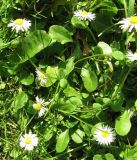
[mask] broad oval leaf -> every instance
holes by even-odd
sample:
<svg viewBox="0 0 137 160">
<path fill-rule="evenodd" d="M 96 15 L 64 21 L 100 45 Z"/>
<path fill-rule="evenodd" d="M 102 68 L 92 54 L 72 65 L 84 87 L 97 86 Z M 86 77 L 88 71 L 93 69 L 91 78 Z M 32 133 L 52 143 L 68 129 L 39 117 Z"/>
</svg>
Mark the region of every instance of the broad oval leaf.
<svg viewBox="0 0 137 160">
<path fill-rule="evenodd" d="M 60 134 L 58 138 L 57 139 L 56 147 L 56 151 L 59 153 L 63 152 L 67 147 L 69 142 L 69 130 L 68 129 L 66 130 Z"/>
<path fill-rule="evenodd" d="M 122 106 L 124 101 L 124 97 L 122 92 L 118 92 L 116 96 L 115 97 L 115 99 L 111 101 L 111 107 L 114 112 L 118 112 L 122 110 Z M 115 94 L 115 92 L 113 93 Z M 115 88 L 116 90 L 116 87 Z M 113 95 L 113 94 L 112 93 L 112 95 Z"/>
<path fill-rule="evenodd" d="M 49 30 L 49 34 L 52 39 L 52 41 L 56 41 L 62 43 L 60 44 L 64 44 L 68 42 L 72 42 L 71 32 L 70 32 L 62 26 L 58 25 L 55 25 L 51 26 Z"/>
<path fill-rule="evenodd" d="M 96 154 L 95 156 L 94 154 L 93 160 L 103 160 L 103 159 L 102 155 L 98 154 Z"/>
<path fill-rule="evenodd" d="M 102 50 L 103 54 L 108 55 L 110 55 L 112 53 L 112 49 L 111 48 L 107 43 L 103 42 L 99 42 L 98 45 Z"/>
<path fill-rule="evenodd" d="M 88 22 L 86 21 L 82 21 L 77 18 L 78 17 L 73 16 L 71 20 L 71 23 L 75 28 L 84 29 L 88 26 Z"/>
<path fill-rule="evenodd" d="M 77 97 L 72 97 L 70 98 L 62 104 L 59 106 L 59 109 L 64 112 L 69 113 L 69 114 L 74 112 L 76 108 L 82 106 L 83 105 L 81 100 Z"/>
<path fill-rule="evenodd" d="M 77 98 L 82 99 L 81 93 L 79 93 L 76 89 L 72 87 L 68 84 L 67 86 L 63 91 L 66 97 L 79 97 Z"/>
<path fill-rule="evenodd" d="M 66 62 L 62 62 L 59 66 L 59 77 L 61 78 L 65 78 L 74 68 L 74 59 L 76 58 L 73 57 L 69 58 Z"/>
<path fill-rule="evenodd" d="M 17 95 L 15 99 L 12 103 L 13 111 L 16 112 L 23 107 L 25 107 L 23 106 L 27 103 L 28 99 L 28 95 L 24 92 L 23 91 L 21 92 Z"/>
<path fill-rule="evenodd" d="M 106 153 L 108 154 L 105 154 L 105 160 L 116 160 L 114 156 L 110 153 Z"/>
<path fill-rule="evenodd" d="M 61 88 L 66 88 L 68 84 L 68 83 L 67 79 L 64 78 L 60 80 L 60 84 L 59 82 Z"/>
<path fill-rule="evenodd" d="M 112 51 L 112 55 L 115 59 L 120 61 L 124 59 L 124 54 L 122 52 L 118 51 L 114 51 L 113 53 Z"/>
<path fill-rule="evenodd" d="M 94 71 L 92 71 L 90 67 L 84 67 L 86 66 L 82 67 L 81 74 L 82 79 L 84 84 L 84 88 L 85 87 L 87 91 L 92 92 L 95 90 L 96 90 L 96 89 L 98 85 L 98 80 L 96 75 Z"/>
<path fill-rule="evenodd" d="M 55 83 L 57 81 L 58 77 L 58 66 L 48 66 L 46 70 L 46 73 L 47 81 L 45 85 L 45 87 L 49 87 Z"/>
<path fill-rule="evenodd" d="M 117 133 L 118 134 L 122 136 L 124 136 L 128 134 L 131 128 L 131 124 L 129 114 L 127 110 L 125 111 L 124 112 L 124 113 L 117 118 L 115 122 L 115 129 Z"/>
<path fill-rule="evenodd" d="M 34 81 L 34 77 L 33 73 L 21 72 L 20 78 L 20 82 L 24 85 L 31 85 Z"/>
<path fill-rule="evenodd" d="M 51 41 L 51 39 L 47 33 L 43 30 L 37 30 L 31 33 L 27 36 L 26 37 L 21 39 L 21 41 L 18 45 L 16 49 L 14 54 L 12 54 L 12 56 L 10 58 L 11 63 L 17 63 L 15 64 L 23 63 L 33 57 L 42 50 L 48 46 L 49 46 L 49 45 Z"/>
<path fill-rule="evenodd" d="M 83 141 L 83 137 L 85 136 L 85 132 L 81 131 L 83 130 L 77 129 L 71 136 L 73 141 L 76 143 L 82 143 Z"/>
</svg>

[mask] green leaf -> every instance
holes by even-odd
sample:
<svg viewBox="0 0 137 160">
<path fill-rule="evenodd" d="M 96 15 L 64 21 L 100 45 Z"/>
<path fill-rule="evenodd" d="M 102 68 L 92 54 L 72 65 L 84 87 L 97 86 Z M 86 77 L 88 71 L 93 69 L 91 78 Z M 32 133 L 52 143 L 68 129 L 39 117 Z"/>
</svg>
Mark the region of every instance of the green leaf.
<svg viewBox="0 0 137 160">
<path fill-rule="evenodd" d="M 115 59 L 120 61 L 124 59 L 124 54 L 122 52 L 118 51 L 114 51 L 113 53 L 112 51 L 112 55 Z"/>
<path fill-rule="evenodd" d="M 78 17 L 73 16 L 71 20 L 71 23 L 75 28 L 84 29 L 86 28 L 88 24 L 87 25 L 87 21 L 82 21 L 77 18 Z"/>
<path fill-rule="evenodd" d="M 20 82 L 24 85 L 31 85 L 34 81 L 34 77 L 33 73 L 21 72 L 20 77 Z"/>
<path fill-rule="evenodd" d="M 87 91 L 92 92 L 95 90 L 96 90 L 96 89 L 98 85 L 98 80 L 96 75 L 94 71 L 92 71 L 89 65 L 84 65 L 82 68 L 81 72 L 81 76 L 84 84 L 84 88 L 85 87 Z"/>
<path fill-rule="evenodd" d="M 111 1 L 107 1 L 103 0 L 105 1 L 101 1 L 100 6 L 103 7 L 101 8 L 105 10 L 106 8 L 107 12 L 108 10 L 111 15 L 117 14 L 118 10 L 118 9 L 115 4 L 116 3 L 114 3 Z"/>
<path fill-rule="evenodd" d="M 0 90 L 5 89 L 6 85 L 6 84 L 2 82 L 1 84 L 0 82 Z"/>
<path fill-rule="evenodd" d="M 108 154 L 105 154 L 105 160 L 116 160 L 114 156 L 110 153 L 106 153 Z"/>
<path fill-rule="evenodd" d="M 74 68 L 74 57 L 69 58 L 66 62 L 62 62 L 59 66 L 59 77 L 61 78 L 65 78 Z"/>
<path fill-rule="evenodd" d="M 16 49 L 14 54 L 12 54 L 12 56 L 10 58 L 11 63 L 13 63 L 17 64 L 26 62 L 28 60 L 33 57 L 50 44 L 51 40 L 48 34 L 43 30 L 37 30 L 33 32 L 28 35 L 24 38 L 22 38 L 20 43 L 18 45 Z"/>
<path fill-rule="evenodd" d="M 113 24 L 112 22 L 112 18 L 113 18 L 112 14 L 110 14 L 110 12 L 106 10 L 103 11 L 102 9 L 100 12 L 96 14 L 96 18 L 92 23 L 92 25 L 94 29 L 97 33 L 103 32 L 105 30 Z M 106 36 L 105 38 L 107 38 Z"/>
<path fill-rule="evenodd" d="M 49 87 L 55 83 L 58 79 L 58 75 L 59 71 L 58 70 L 58 66 L 48 66 L 46 70 L 46 73 L 47 81 L 45 85 L 45 87 Z"/>
<path fill-rule="evenodd" d="M 121 111 L 124 100 L 124 97 L 122 92 L 120 91 L 115 95 L 115 93 L 117 89 L 118 86 L 116 85 L 114 89 L 115 90 L 112 95 L 112 98 L 114 94 L 115 96 L 115 99 L 111 101 L 111 107 L 114 112 L 118 112 Z"/>
<path fill-rule="evenodd" d="M 134 6 L 135 8 L 135 0 L 129 0 L 128 13 L 128 15 L 129 17 L 134 15 L 135 10 Z"/>
<path fill-rule="evenodd" d="M 115 129 L 117 133 L 118 134 L 122 136 L 124 136 L 128 134 L 131 128 L 131 124 L 129 114 L 127 110 L 125 110 L 122 115 L 121 115 L 116 119 L 115 124 Z"/>
<path fill-rule="evenodd" d="M 116 160 L 114 156 L 110 153 L 108 153 L 104 155 L 102 154 L 103 155 L 97 154 L 93 157 L 93 160 Z"/>
<path fill-rule="evenodd" d="M 103 160 L 103 159 L 102 155 L 98 154 L 96 154 L 95 156 L 94 154 L 93 160 Z"/>
<path fill-rule="evenodd" d="M 83 142 L 83 138 L 85 135 L 85 133 L 79 129 L 77 129 L 71 136 L 73 141 L 76 143 L 82 143 Z"/>
<path fill-rule="evenodd" d="M 44 134 L 44 138 L 45 142 L 49 141 L 52 137 L 53 136 L 55 131 L 54 132 L 54 128 L 55 127 L 51 126 L 47 128 L 46 129 Z"/>
<path fill-rule="evenodd" d="M 82 99 L 82 98 L 81 94 L 77 91 L 76 90 L 76 89 L 72 87 L 68 84 L 67 86 L 63 91 L 66 97 L 74 97 L 72 96 L 77 97 L 80 99 Z"/>
<path fill-rule="evenodd" d="M 123 160 L 136 160 L 137 158 L 137 145 L 135 142 L 134 146 L 126 146 L 126 148 L 123 152 L 122 150 L 122 153 L 120 154 Z"/>
<path fill-rule="evenodd" d="M 66 88 L 68 84 L 68 83 L 67 79 L 64 78 L 60 80 L 60 84 L 59 82 L 61 88 Z"/>
<path fill-rule="evenodd" d="M 58 138 L 57 137 L 56 149 L 57 153 L 61 153 L 62 152 L 67 148 L 69 141 L 69 130 L 68 129 L 66 130 L 60 134 Z"/>
<path fill-rule="evenodd" d="M 112 49 L 111 48 L 107 43 L 103 42 L 99 42 L 98 45 L 102 50 L 103 54 L 108 55 L 110 55 L 112 53 Z"/>
<path fill-rule="evenodd" d="M 57 25 L 52 25 L 54 26 L 51 26 L 49 30 L 49 34 L 53 41 L 56 41 L 61 43 L 62 44 L 69 43 L 67 42 L 72 42 L 72 39 L 71 34 L 68 30 L 61 26 Z"/>
<path fill-rule="evenodd" d="M 16 112 L 23 107 L 24 107 L 28 100 L 28 95 L 24 92 L 23 91 L 21 92 L 17 95 L 15 99 L 12 103 L 13 111 Z"/>
<path fill-rule="evenodd" d="M 77 97 L 72 97 L 59 106 L 59 109 L 67 113 L 69 113 L 69 114 L 74 112 L 77 107 L 81 107 L 83 105 L 81 100 Z"/>
</svg>

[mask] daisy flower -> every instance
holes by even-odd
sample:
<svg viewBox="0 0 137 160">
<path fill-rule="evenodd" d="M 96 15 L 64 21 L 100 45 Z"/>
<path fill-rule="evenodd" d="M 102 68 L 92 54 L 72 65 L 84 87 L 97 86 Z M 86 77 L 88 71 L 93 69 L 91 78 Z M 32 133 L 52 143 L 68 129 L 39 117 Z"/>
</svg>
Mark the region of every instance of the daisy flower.
<svg viewBox="0 0 137 160">
<path fill-rule="evenodd" d="M 31 151 L 29 150 L 33 150 L 34 147 L 38 145 L 38 138 L 36 134 L 32 134 L 30 131 L 28 134 L 24 134 L 20 139 L 20 147 L 25 149 L 26 150 Z"/>
<path fill-rule="evenodd" d="M 41 85 L 45 85 L 47 81 L 47 78 L 44 72 L 43 73 L 40 69 L 36 69 L 36 72 L 38 79 L 39 80 Z"/>
<path fill-rule="evenodd" d="M 129 50 L 128 53 L 127 57 L 131 62 L 132 60 L 132 62 L 137 60 L 137 53 L 134 53 L 133 55 L 132 51 Z"/>
<path fill-rule="evenodd" d="M 78 10 L 74 12 L 74 16 L 81 20 L 90 20 L 88 21 L 94 20 L 96 15 L 94 13 L 88 12 L 84 10 Z"/>
<path fill-rule="evenodd" d="M 8 25 L 8 27 L 11 27 L 13 31 L 14 30 L 15 30 L 17 34 L 19 31 L 28 31 L 28 29 L 29 29 L 31 25 L 31 21 L 29 20 L 18 18 L 20 19 L 17 19 L 13 21 L 11 21 Z"/>
<path fill-rule="evenodd" d="M 115 140 L 115 135 L 116 137 L 115 133 L 111 127 L 102 125 L 98 127 L 97 127 L 95 131 L 93 137 L 94 135 L 94 139 L 99 143 L 97 144 L 104 145 L 108 145 Z"/>
<path fill-rule="evenodd" d="M 137 32 L 137 16 L 130 16 L 132 17 L 125 18 L 117 23 L 122 25 L 119 27 L 122 29 L 124 30 L 122 31 L 126 31 L 130 32 L 134 30 L 134 28 Z"/>
<path fill-rule="evenodd" d="M 38 111 L 38 117 L 40 117 L 44 115 L 45 111 L 47 111 L 47 108 L 44 107 L 49 104 L 49 102 L 45 102 L 45 100 L 41 98 L 40 99 L 37 95 L 36 99 L 36 103 L 33 104 L 33 109 L 37 111 Z"/>
</svg>

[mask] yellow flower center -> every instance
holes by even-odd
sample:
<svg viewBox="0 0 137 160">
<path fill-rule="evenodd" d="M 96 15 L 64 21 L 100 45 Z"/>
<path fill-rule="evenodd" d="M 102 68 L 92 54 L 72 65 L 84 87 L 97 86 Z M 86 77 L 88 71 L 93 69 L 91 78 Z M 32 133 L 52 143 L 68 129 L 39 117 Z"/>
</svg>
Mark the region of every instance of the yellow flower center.
<svg viewBox="0 0 137 160">
<path fill-rule="evenodd" d="M 108 138 L 109 134 L 109 132 L 107 131 L 103 131 L 102 130 L 101 135 L 103 138 Z"/>
<path fill-rule="evenodd" d="M 30 137 L 26 137 L 25 139 L 25 143 L 28 144 L 30 144 L 32 142 L 32 138 Z"/>
<path fill-rule="evenodd" d="M 23 19 L 17 19 L 14 21 L 16 25 L 23 25 Z"/>
<path fill-rule="evenodd" d="M 33 104 L 33 108 L 38 111 L 42 108 L 42 105 L 39 103 L 35 103 L 37 104 Z"/>
<path fill-rule="evenodd" d="M 83 10 L 81 14 L 84 16 L 85 16 L 89 13 L 87 12 L 84 10 L 84 12 Z"/>
<path fill-rule="evenodd" d="M 137 16 L 131 16 L 130 21 L 131 24 L 137 24 Z"/>
</svg>

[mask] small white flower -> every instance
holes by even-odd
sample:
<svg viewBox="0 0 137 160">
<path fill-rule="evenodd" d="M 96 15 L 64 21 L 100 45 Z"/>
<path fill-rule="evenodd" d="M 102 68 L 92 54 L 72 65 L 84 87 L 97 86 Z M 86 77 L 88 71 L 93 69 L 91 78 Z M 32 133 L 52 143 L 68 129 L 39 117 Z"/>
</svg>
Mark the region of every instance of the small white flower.
<svg viewBox="0 0 137 160">
<path fill-rule="evenodd" d="M 81 20 L 89 20 L 90 21 L 95 19 L 96 15 L 94 13 L 88 12 L 84 10 L 78 10 L 74 12 L 74 16 Z"/>
<path fill-rule="evenodd" d="M 24 134 L 20 139 L 20 147 L 25 149 L 26 150 L 30 150 L 28 151 L 33 150 L 34 147 L 38 145 L 38 138 L 36 134 L 32 134 L 30 131 L 28 134 Z"/>
<path fill-rule="evenodd" d="M 130 16 L 132 17 L 125 18 L 117 23 L 122 25 L 120 26 L 121 30 L 122 28 L 124 32 L 126 31 L 130 32 L 134 30 L 134 28 L 137 32 L 137 16 Z"/>
<path fill-rule="evenodd" d="M 38 79 L 39 80 L 41 85 L 45 85 L 47 81 L 47 78 L 44 72 L 39 69 L 36 69 L 36 72 Z"/>
<path fill-rule="evenodd" d="M 132 62 L 137 60 L 137 53 L 134 53 L 133 55 L 132 51 L 129 50 L 128 53 L 127 57 L 131 62 L 132 60 Z"/>
<path fill-rule="evenodd" d="M 94 133 L 94 135 L 93 135 L 95 140 L 101 145 L 108 145 L 115 140 L 115 137 L 116 135 L 112 128 L 108 126 L 101 125 L 97 127 Z"/>
<path fill-rule="evenodd" d="M 20 19 L 17 19 L 13 21 L 11 21 L 8 25 L 8 27 L 12 27 L 12 31 L 13 30 L 15 29 L 17 34 L 19 31 L 28 31 L 28 29 L 29 29 L 31 25 L 31 21 L 29 20 L 18 18 Z"/>
<path fill-rule="evenodd" d="M 49 104 L 49 102 L 45 102 L 45 100 L 41 98 L 40 99 L 37 95 L 36 99 L 36 103 L 33 104 L 33 109 L 37 111 L 38 111 L 38 117 L 40 117 L 44 115 L 45 111 L 47 111 L 47 108 L 44 107 Z"/>
</svg>

